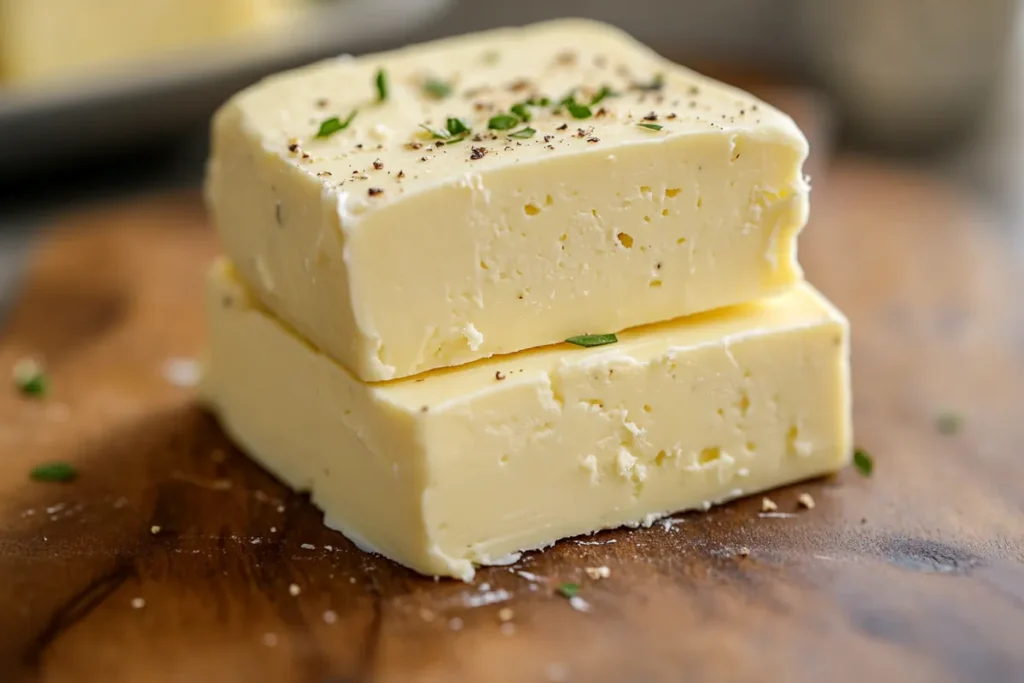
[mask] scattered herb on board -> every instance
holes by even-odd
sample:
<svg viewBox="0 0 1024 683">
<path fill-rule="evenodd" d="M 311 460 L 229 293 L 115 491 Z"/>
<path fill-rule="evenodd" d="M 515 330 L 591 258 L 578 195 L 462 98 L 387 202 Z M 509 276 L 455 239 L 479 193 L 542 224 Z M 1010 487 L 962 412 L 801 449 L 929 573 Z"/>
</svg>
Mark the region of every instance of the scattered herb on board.
<svg viewBox="0 0 1024 683">
<path fill-rule="evenodd" d="M 40 465 L 32 469 L 30 473 L 31 479 L 35 481 L 52 482 L 70 482 L 77 478 L 78 472 L 74 466 L 65 462 L 53 462 Z"/>
<path fill-rule="evenodd" d="M 526 127 L 511 133 L 507 136 L 516 139 L 526 139 L 530 138 L 534 136 L 537 131 L 531 127 Z"/>
<path fill-rule="evenodd" d="M 353 109 L 350 113 L 343 121 L 337 117 L 331 117 L 322 122 L 315 136 L 317 138 L 327 138 L 334 134 L 347 128 L 356 115 L 358 110 Z"/>
<path fill-rule="evenodd" d="M 488 121 L 488 128 L 492 130 L 508 130 L 519 124 L 519 118 L 509 114 L 502 114 L 491 117 Z"/>
<path fill-rule="evenodd" d="M 658 124 L 648 123 L 637 123 L 638 127 L 640 127 L 651 130 L 658 131 L 662 130 L 663 126 Z"/>
<path fill-rule="evenodd" d="M 962 416 L 954 413 L 946 413 L 939 415 L 936 419 L 936 427 L 939 432 L 943 434 L 949 435 L 957 433 L 962 426 L 963 420 Z"/>
<path fill-rule="evenodd" d="M 858 448 L 854 450 L 853 461 L 855 467 L 863 476 L 867 477 L 871 476 L 873 469 L 873 458 L 863 449 Z"/>
<path fill-rule="evenodd" d="M 382 102 L 386 101 L 388 94 L 388 81 L 386 72 L 382 69 L 378 69 L 375 76 L 375 84 L 377 92 L 377 101 Z"/>
<path fill-rule="evenodd" d="M 451 93 L 451 88 L 448 83 L 440 80 L 431 78 L 424 83 L 423 90 L 426 95 L 435 99 L 442 99 L 448 97 Z"/>
<path fill-rule="evenodd" d="M 15 364 L 12 375 L 15 385 L 22 395 L 30 397 L 41 398 L 46 394 L 49 386 L 49 380 L 43 368 L 37 361 L 30 359 L 24 359 Z"/>
<path fill-rule="evenodd" d="M 571 583 L 562 583 L 557 586 L 557 592 L 563 596 L 570 599 L 575 597 L 578 595 L 580 588 L 579 584 Z"/>
<path fill-rule="evenodd" d="M 618 342 L 616 334 L 590 334 L 588 335 L 581 335 L 568 338 L 564 341 L 582 347 L 595 347 Z"/>
</svg>

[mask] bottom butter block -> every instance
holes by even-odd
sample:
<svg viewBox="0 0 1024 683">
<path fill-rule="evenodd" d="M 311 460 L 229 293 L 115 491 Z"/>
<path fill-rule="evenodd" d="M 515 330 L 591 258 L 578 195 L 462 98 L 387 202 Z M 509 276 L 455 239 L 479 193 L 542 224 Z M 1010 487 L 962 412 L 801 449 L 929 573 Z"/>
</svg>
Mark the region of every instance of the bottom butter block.
<svg viewBox="0 0 1024 683">
<path fill-rule="evenodd" d="M 774 299 L 620 333 L 618 343 L 590 348 L 561 344 L 383 383 L 364 384 L 259 307 L 224 261 L 213 267 L 207 288 L 210 341 L 202 394 L 229 434 L 255 459 L 296 490 L 308 491 L 329 525 L 366 550 L 378 552 L 421 573 L 471 579 L 476 565 L 512 562 L 519 551 L 547 546 L 562 538 L 620 525 L 648 524 L 666 514 L 713 504 L 837 470 L 848 461 L 851 451 L 848 326 L 842 314 L 806 283 Z"/>
</svg>

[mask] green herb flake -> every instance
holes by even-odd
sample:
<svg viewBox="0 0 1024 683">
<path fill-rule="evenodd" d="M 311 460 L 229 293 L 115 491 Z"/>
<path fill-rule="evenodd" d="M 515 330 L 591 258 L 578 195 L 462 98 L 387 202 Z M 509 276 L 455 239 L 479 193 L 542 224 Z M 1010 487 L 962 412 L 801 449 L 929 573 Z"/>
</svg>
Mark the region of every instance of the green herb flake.
<svg viewBox="0 0 1024 683">
<path fill-rule="evenodd" d="M 444 140 L 444 144 L 449 145 L 457 143 L 466 140 L 469 136 L 468 132 L 460 135 L 451 137 Z"/>
<path fill-rule="evenodd" d="M 516 139 L 527 139 L 531 138 L 536 134 L 536 130 L 531 127 L 526 127 L 519 130 L 509 134 L 508 137 Z"/>
<path fill-rule="evenodd" d="M 547 97 L 542 97 L 538 98 L 532 98 L 526 101 L 526 105 L 535 106 L 545 107 L 551 105 L 551 100 Z"/>
<path fill-rule="evenodd" d="M 583 347 L 595 347 L 618 342 L 616 334 L 589 334 L 570 337 L 565 340 L 568 343 Z"/>
<path fill-rule="evenodd" d="M 853 460 L 854 466 L 863 476 L 867 477 L 871 476 L 873 469 L 873 457 L 864 450 L 860 448 L 854 449 Z"/>
<path fill-rule="evenodd" d="M 338 117 L 331 117 L 322 122 L 315 136 L 317 138 L 327 138 L 334 134 L 347 128 L 355 117 L 358 110 L 354 110 L 343 120 Z"/>
<path fill-rule="evenodd" d="M 962 426 L 963 420 L 963 416 L 953 413 L 946 413 L 936 417 L 936 429 L 942 434 L 951 435 L 957 433 Z"/>
<path fill-rule="evenodd" d="M 642 128 L 649 129 L 649 130 L 658 131 L 662 130 L 663 126 L 659 124 L 647 123 L 638 123 L 637 125 Z"/>
<path fill-rule="evenodd" d="M 515 116 L 507 114 L 501 114 L 491 117 L 488 121 L 488 128 L 492 130 L 508 130 L 519 124 L 519 119 Z"/>
<path fill-rule="evenodd" d="M 426 81 L 423 86 L 423 91 L 425 95 L 435 99 L 443 99 L 447 97 L 451 94 L 451 88 L 449 84 L 438 79 L 431 78 Z"/>
<path fill-rule="evenodd" d="M 78 475 L 77 469 L 71 464 L 64 462 L 53 462 L 40 465 L 32 469 L 30 473 L 30 478 L 35 481 L 50 482 L 69 482 L 75 480 Z"/>
<path fill-rule="evenodd" d="M 14 383 L 22 395 L 39 398 L 45 395 L 49 387 L 49 380 L 42 366 L 33 359 L 23 359 L 16 364 L 13 370 Z"/>
<path fill-rule="evenodd" d="M 510 107 L 510 111 L 514 114 L 521 120 L 524 122 L 529 122 L 532 116 L 528 108 L 528 103 L 519 103 Z"/>
<path fill-rule="evenodd" d="M 382 102 L 386 101 L 388 97 L 388 81 L 386 72 L 382 69 L 378 69 L 375 76 L 375 84 L 377 92 L 377 101 Z"/>
<path fill-rule="evenodd" d="M 482 55 L 481 60 L 484 64 L 491 65 L 497 64 L 500 59 L 500 53 L 495 50 L 489 50 Z"/>
<path fill-rule="evenodd" d="M 580 585 L 573 583 L 562 583 L 557 586 L 557 592 L 563 596 L 570 599 L 577 596 L 580 590 Z"/>
<path fill-rule="evenodd" d="M 469 125 L 460 118 L 450 117 L 446 119 L 446 128 L 450 136 L 455 136 L 470 133 L 471 129 Z"/>
<path fill-rule="evenodd" d="M 590 106 L 593 106 L 599 103 L 608 97 L 614 97 L 618 95 L 606 85 L 601 87 L 599 91 L 593 97 L 590 102 Z"/>
<path fill-rule="evenodd" d="M 564 105 L 571 116 L 575 119 L 583 119 L 590 118 L 592 114 L 590 107 L 578 103 L 574 101 L 565 102 Z"/>
</svg>

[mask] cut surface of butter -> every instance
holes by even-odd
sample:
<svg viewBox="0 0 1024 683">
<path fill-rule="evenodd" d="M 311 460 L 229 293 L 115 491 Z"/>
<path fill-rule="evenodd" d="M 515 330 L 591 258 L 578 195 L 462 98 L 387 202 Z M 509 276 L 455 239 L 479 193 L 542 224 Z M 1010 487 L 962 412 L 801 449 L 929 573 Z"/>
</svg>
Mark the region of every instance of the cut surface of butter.
<svg viewBox="0 0 1024 683">
<path fill-rule="evenodd" d="M 476 565 L 497 563 L 521 550 L 547 546 L 562 538 L 626 524 L 647 524 L 667 513 L 698 508 L 836 470 L 847 462 L 851 451 L 848 330 L 846 319 L 806 283 L 775 299 L 621 333 L 617 344 L 594 348 L 558 345 L 385 383 L 363 383 L 279 322 L 244 289 L 229 266 L 221 262 L 211 271 L 208 293 L 210 347 L 202 394 L 227 431 L 250 455 L 294 489 L 310 492 L 313 503 L 324 511 L 325 522 L 365 549 L 376 551 L 421 573 L 470 579 Z"/>
<path fill-rule="evenodd" d="M 582 20 L 563 20 L 514 29 L 504 29 L 355 58 L 338 58 L 270 78 L 234 96 L 215 116 L 206 191 L 208 205 L 227 253 L 261 302 L 365 381 L 384 380 L 562 341 L 573 335 L 611 332 L 780 293 L 803 277 L 796 261 L 796 237 L 807 220 L 809 188 L 801 170 L 808 151 L 806 139 L 789 117 L 747 94 L 669 62 L 616 29 Z M 322 123 L 334 117 L 344 129 L 317 138 Z M 442 139 L 449 127 L 472 132 L 455 143 Z"/>
<path fill-rule="evenodd" d="M 208 44 L 278 22 L 299 4 L 298 0 L 0 0 L 0 80 L 16 84 L 44 82 L 101 70 L 105 67 Z"/>
</svg>

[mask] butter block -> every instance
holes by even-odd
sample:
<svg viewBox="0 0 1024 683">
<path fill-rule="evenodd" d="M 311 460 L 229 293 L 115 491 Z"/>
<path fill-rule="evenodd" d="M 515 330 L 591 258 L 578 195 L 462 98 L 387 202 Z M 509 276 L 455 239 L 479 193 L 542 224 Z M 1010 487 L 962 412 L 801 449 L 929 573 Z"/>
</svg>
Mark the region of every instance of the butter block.
<svg viewBox="0 0 1024 683">
<path fill-rule="evenodd" d="M 621 333 L 618 343 L 589 349 L 562 344 L 390 382 L 365 384 L 279 322 L 246 291 L 230 268 L 222 262 L 210 273 L 209 290 L 210 349 L 202 393 L 229 434 L 250 455 L 294 489 L 310 492 L 313 503 L 324 511 L 325 522 L 364 549 L 376 551 L 421 573 L 471 579 L 476 565 L 508 562 L 521 550 L 544 547 L 566 537 L 622 525 L 648 524 L 666 513 L 695 509 L 836 470 L 847 462 L 851 452 L 848 328 L 843 316 L 806 283 L 775 299 Z"/>
<path fill-rule="evenodd" d="M 227 254 L 266 307 L 366 381 L 384 380 L 562 341 L 583 333 L 607 333 L 781 293 L 802 278 L 796 258 L 796 239 L 807 218 L 809 188 L 801 171 L 809 146 L 791 118 L 752 97 L 665 60 L 616 29 L 588 21 L 562 20 L 514 29 L 503 29 L 357 58 L 337 58 L 268 79 L 236 95 L 215 116 L 206 192 L 211 213 Z M 448 127 L 472 132 L 452 143 Z M 383 79 L 384 101 L 378 101 L 377 72 Z"/>
</svg>

